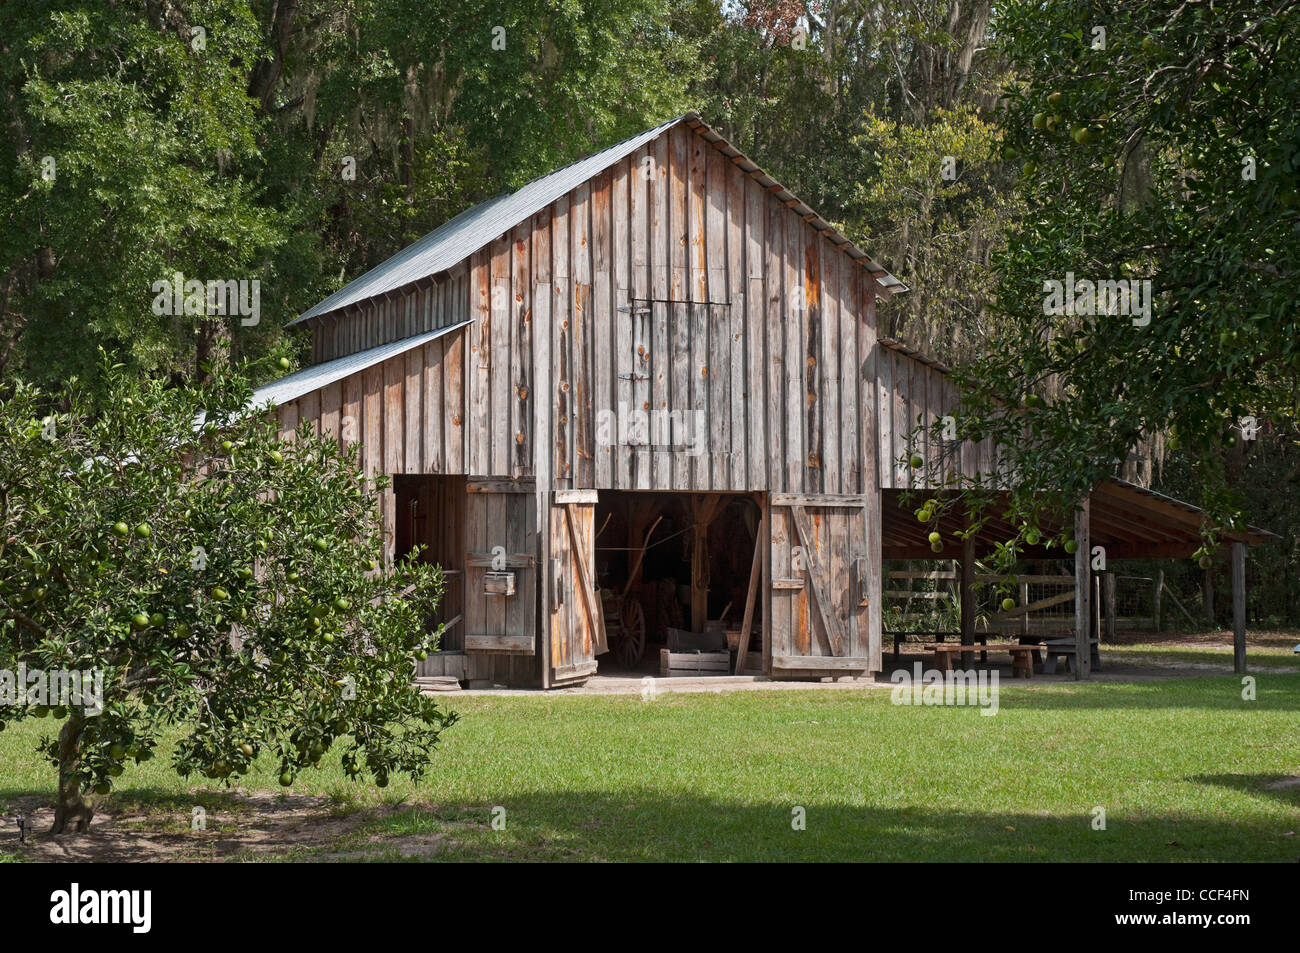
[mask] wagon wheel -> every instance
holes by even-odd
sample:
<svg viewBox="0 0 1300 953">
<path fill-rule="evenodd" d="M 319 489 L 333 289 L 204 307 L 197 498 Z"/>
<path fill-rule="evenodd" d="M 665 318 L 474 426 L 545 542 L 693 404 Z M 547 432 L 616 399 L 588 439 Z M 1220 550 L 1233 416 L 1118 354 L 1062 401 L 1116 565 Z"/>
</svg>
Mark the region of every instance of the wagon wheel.
<svg viewBox="0 0 1300 953">
<path fill-rule="evenodd" d="M 639 600 L 634 598 L 626 600 L 621 619 L 622 635 L 618 649 L 620 661 L 625 668 L 631 669 L 639 664 L 643 654 L 646 638 L 646 627 L 644 613 Z"/>
</svg>

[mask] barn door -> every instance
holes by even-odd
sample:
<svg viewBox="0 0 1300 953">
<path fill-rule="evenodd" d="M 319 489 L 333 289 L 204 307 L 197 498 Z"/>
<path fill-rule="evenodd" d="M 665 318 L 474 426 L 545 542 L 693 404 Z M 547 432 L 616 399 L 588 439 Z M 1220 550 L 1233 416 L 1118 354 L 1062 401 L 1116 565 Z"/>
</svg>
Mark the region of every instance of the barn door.
<svg viewBox="0 0 1300 953">
<path fill-rule="evenodd" d="M 535 496 L 529 483 L 512 488 L 508 481 L 470 480 L 466 499 L 465 610 L 464 648 L 467 652 L 493 656 L 493 665 L 481 667 L 504 679 L 524 680 L 533 663 L 495 665 L 499 656 L 533 656 L 536 651 L 536 534 L 534 530 Z"/>
<path fill-rule="evenodd" d="M 554 492 L 554 503 L 551 509 L 551 604 L 550 609 L 552 682 L 556 683 L 585 678 L 594 673 L 597 667 L 596 656 L 608 651 L 600 593 L 596 585 L 594 551 L 596 491 L 561 491 Z"/>
<path fill-rule="evenodd" d="M 774 674 L 849 675 L 874 670 L 868 615 L 868 584 L 875 561 L 867 551 L 867 512 L 863 497 L 772 494 L 770 500 L 771 549 L 769 590 L 771 665 Z"/>
</svg>

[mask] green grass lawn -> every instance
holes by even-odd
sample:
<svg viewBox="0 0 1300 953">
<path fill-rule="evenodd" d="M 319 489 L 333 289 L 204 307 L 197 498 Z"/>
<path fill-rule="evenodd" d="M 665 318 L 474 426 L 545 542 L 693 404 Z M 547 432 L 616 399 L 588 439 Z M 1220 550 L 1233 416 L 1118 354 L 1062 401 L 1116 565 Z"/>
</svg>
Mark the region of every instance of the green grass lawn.
<svg viewBox="0 0 1300 953">
<path fill-rule="evenodd" d="M 636 696 L 448 697 L 464 719 L 449 732 L 432 774 L 417 788 L 400 779 L 383 791 L 347 783 L 332 752 L 320 772 L 300 778 L 293 791 L 334 797 L 339 812 L 398 802 L 410 808 L 371 820 L 328 852 L 377 859 L 397 858 L 403 838 L 440 836 L 439 859 L 726 860 L 1300 860 L 1300 787 L 1269 787 L 1268 783 L 1300 773 L 1300 674 L 1259 674 L 1257 701 L 1242 701 L 1240 681 L 1230 676 L 1005 687 L 995 718 L 971 708 L 912 708 L 891 706 L 888 691 L 772 691 L 662 696 L 648 704 Z M 223 803 L 217 788 L 183 782 L 164 771 L 165 756 L 126 773 L 115 797 L 123 804 L 180 811 L 195 803 Z M 29 722 L 0 734 L 0 800 L 53 790 L 51 773 L 30 750 L 47 724 Z M 260 773 L 244 779 L 248 789 L 274 789 L 274 765 L 264 759 Z M 505 830 L 490 828 L 493 807 L 505 807 Z M 807 830 L 792 830 L 793 808 L 805 809 Z M 1096 806 L 1106 809 L 1106 831 L 1091 828 Z"/>
</svg>

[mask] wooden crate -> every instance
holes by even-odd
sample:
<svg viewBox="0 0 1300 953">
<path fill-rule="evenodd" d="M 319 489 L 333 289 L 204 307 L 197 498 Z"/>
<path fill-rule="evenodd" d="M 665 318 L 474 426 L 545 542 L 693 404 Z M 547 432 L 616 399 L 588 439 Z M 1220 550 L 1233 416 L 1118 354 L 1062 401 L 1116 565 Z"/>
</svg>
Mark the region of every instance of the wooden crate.
<svg viewBox="0 0 1300 953">
<path fill-rule="evenodd" d="M 667 649 L 660 649 L 660 675 L 665 677 L 674 676 L 721 676 L 730 674 L 731 660 L 729 651 L 704 651 L 672 652 Z"/>
</svg>

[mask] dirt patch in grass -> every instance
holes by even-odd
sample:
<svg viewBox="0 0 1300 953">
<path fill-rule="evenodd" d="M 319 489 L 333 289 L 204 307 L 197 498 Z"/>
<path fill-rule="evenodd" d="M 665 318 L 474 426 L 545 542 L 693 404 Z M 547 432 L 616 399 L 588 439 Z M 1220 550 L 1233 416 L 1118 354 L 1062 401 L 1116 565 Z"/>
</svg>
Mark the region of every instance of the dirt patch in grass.
<svg viewBox="0 0 1300 953">
<path fill-rule="evenodd" d="M 355 811 L 325 797 L 257 791 L 249 793 L 209 794 L 151 802 L 99 805 L 89 833 L 55 836 L 48 833 L 53 817 L 53 807 L 37 797 L 17 799 L 8 810 L 22 810 L 31 825 L 26 844 L 20 844 L 16 826 L 7 826 L 0 835 L 0 853 L 35 862 L 239 861 L 263 858 L 290 859 L 343 859 L 321 855 L 365 826 L 410 808 L 394 805 Z M 203 829 L 193 829 L 196 807 L 202 810 Z M 423 851 L 435 845 L 423 843 L 413 846 Z"/>
<path fill-rule="evenodd" d="M 1177 631 L 1156 633 L 1148 631 L 1120 630 L 1116 632 L 1114 645 L 1158 645 L 1170 648 L 1217 649 L 1231 652 L 1233 647 L 1233 633 L 1229 630 L 1198 632 L 1181 632 Z M 1300 641 L 1300 637 L 1295 630 L 1285 631 L 1258 631 L 1247 629 L 1247 648 L 1291 649 Z"/>
</svg>

